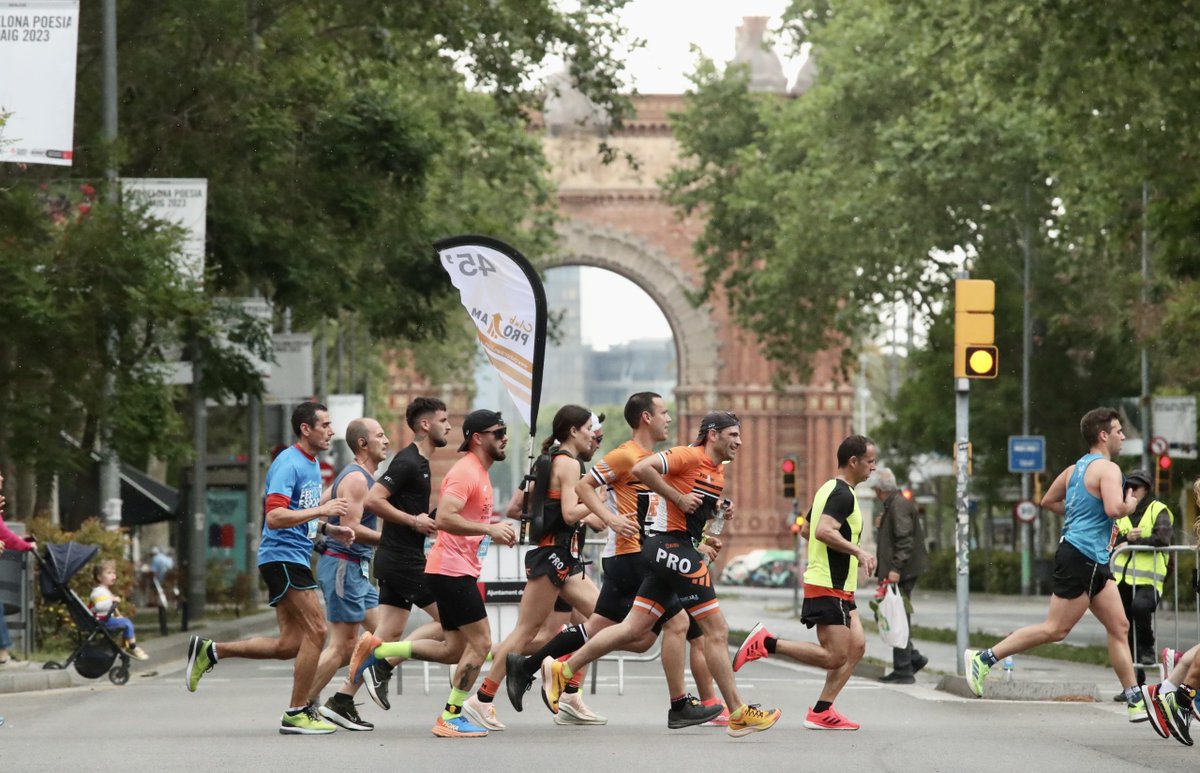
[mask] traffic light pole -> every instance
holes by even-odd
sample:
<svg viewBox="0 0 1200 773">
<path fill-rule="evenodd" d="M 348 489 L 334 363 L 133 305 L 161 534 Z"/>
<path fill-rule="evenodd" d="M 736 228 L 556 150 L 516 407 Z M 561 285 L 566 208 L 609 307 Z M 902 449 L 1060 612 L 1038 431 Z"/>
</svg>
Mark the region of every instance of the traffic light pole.
<svg viewBox="0 0 1200 773">
<path fill-rule="evenodd" d="M 955 378 L 955 405 L 956 411 L 955 432 L 956 524 L 956 616 L 957 672 L 964 675 L 964 664 L 961 655 L 969 646 L 969 607 L 968 603 L 969 585 L 969 524 L 968 495 L 970 452 L 969 431 L 969 378 Z"/>
</svg>

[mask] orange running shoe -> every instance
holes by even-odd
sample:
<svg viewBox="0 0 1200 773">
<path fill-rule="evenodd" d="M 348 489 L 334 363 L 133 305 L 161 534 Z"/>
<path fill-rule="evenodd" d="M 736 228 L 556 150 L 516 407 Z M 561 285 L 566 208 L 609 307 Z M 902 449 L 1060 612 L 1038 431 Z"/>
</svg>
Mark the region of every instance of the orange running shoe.
<svg viewBox="0 0 1200 773">
<path fill-rule="evenodd" d="M 374 664 L 377 660 L 373 651 L 382 644 L 382 640 L 378 637 L 369 632 L 364 632 L 356 644 L 349 666 L 349 670 L 354 684 L 362 683 L 364 670 Z"/>
<path fill-rule="evenodd" d="M 839 713 L 832 706 L 822 712 L 818 713 L 809 708 L 804 724 L 805 728 L 820 730 L 853 731 L 859 729 L 860 725 L 851 721 Z"/>
</svg>

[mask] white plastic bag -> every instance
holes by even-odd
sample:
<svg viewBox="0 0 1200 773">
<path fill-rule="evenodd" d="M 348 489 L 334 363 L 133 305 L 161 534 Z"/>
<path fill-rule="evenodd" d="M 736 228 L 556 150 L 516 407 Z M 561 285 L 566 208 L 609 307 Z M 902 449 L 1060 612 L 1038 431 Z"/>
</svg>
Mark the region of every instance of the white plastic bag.
<svg viewBox="0 0 1200 773">
<path fill-rule="evenodd" d="M 880 636 L 885 643 L 894 648 L 902 648 L 907 645 L 909 638 L 909 627 L 903 598 L 895 584 L 889 584 L 883 599 L 879 601 L 876 610 L 876 619 Z"/>
</svg>

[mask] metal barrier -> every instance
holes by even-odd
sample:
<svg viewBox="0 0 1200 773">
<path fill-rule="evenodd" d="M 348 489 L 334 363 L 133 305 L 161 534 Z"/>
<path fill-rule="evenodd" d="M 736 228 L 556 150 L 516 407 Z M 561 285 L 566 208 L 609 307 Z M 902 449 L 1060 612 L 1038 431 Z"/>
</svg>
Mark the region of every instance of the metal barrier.
<svg viewBox="0 0 1200 773">
<path fill-rule="evenodd" d="M 1161 647 L 1164 638 L 1159 621 L 1159 612 L 1167 605 L 1172 614 L 1174 632 L 1173 649 L 1183 652 L 1200 641 L 1200 576 L 1196 575 L 1200 564 L 1198 559 L 1190 577 L 1185 578 L 1186 587 L 1194 606 L 1195 627 L 1188 639 L 1181 638 L 1181 605 L 1180 560 L 1170 561 L 1171 573 L 1164 581 L 1164 593 L 1158 600 L 1153 615 L 1152 632 Z M 1117 567 L 1117 556 L 1124 554 L 1194 554 L 1200 559 L 1200 549 L 1191 545 L 1175 545 L 1164 547 L 1157 547 L 1137 545 L 1122 545 L 1114 551 L 1110 559 L 1110 569 L 1119 584 L 1126 569 Z M 1140 666 L 1137 656 L 1138 633 L 1136 623 L 1131 620 L 1131 633 L 1133 644 L 1131 655 L 1136 669 Z M 1166 675 L 1164 666 L 1159 662 L 1157 666 L 1163 679 Z M 1171 597 L 1168 604 L 1165 596 L 1170 585 Z M 1157 589 L 1155 585 L 1148 586 Z"/>
</svg>

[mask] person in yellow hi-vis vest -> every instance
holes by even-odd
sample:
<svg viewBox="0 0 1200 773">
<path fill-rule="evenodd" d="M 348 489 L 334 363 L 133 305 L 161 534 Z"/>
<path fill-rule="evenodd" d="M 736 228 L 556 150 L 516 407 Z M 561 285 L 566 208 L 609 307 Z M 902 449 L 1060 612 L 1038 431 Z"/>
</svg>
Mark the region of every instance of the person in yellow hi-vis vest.
<svg viewBox="0 0 1200 773">
<path fill-rule="evenodd" d="M 1155 639 L 1153 627 L 1154 614 L 1161 596 L 1168 569 L 1168 553 L 1152 553 L 1148 551 L 1130 551 L 1117 554 L 1114 563 L 1114 574 L 1130 626 L 1129 635 L 1130 649 L 1137 663 L 1147 665 L 1155 665 Z M 1123 544 L 1151 547 L 1165 547 L 1172 544 L 1174 515 L 1167 506 L 1152 495 L 1151 475 L 1143 470 L 1136 470 L 1127 476 L 1125 485 L 1139 501 L 1134 512 L 1116 521 L 1116 546 Z"/>
</svg>

